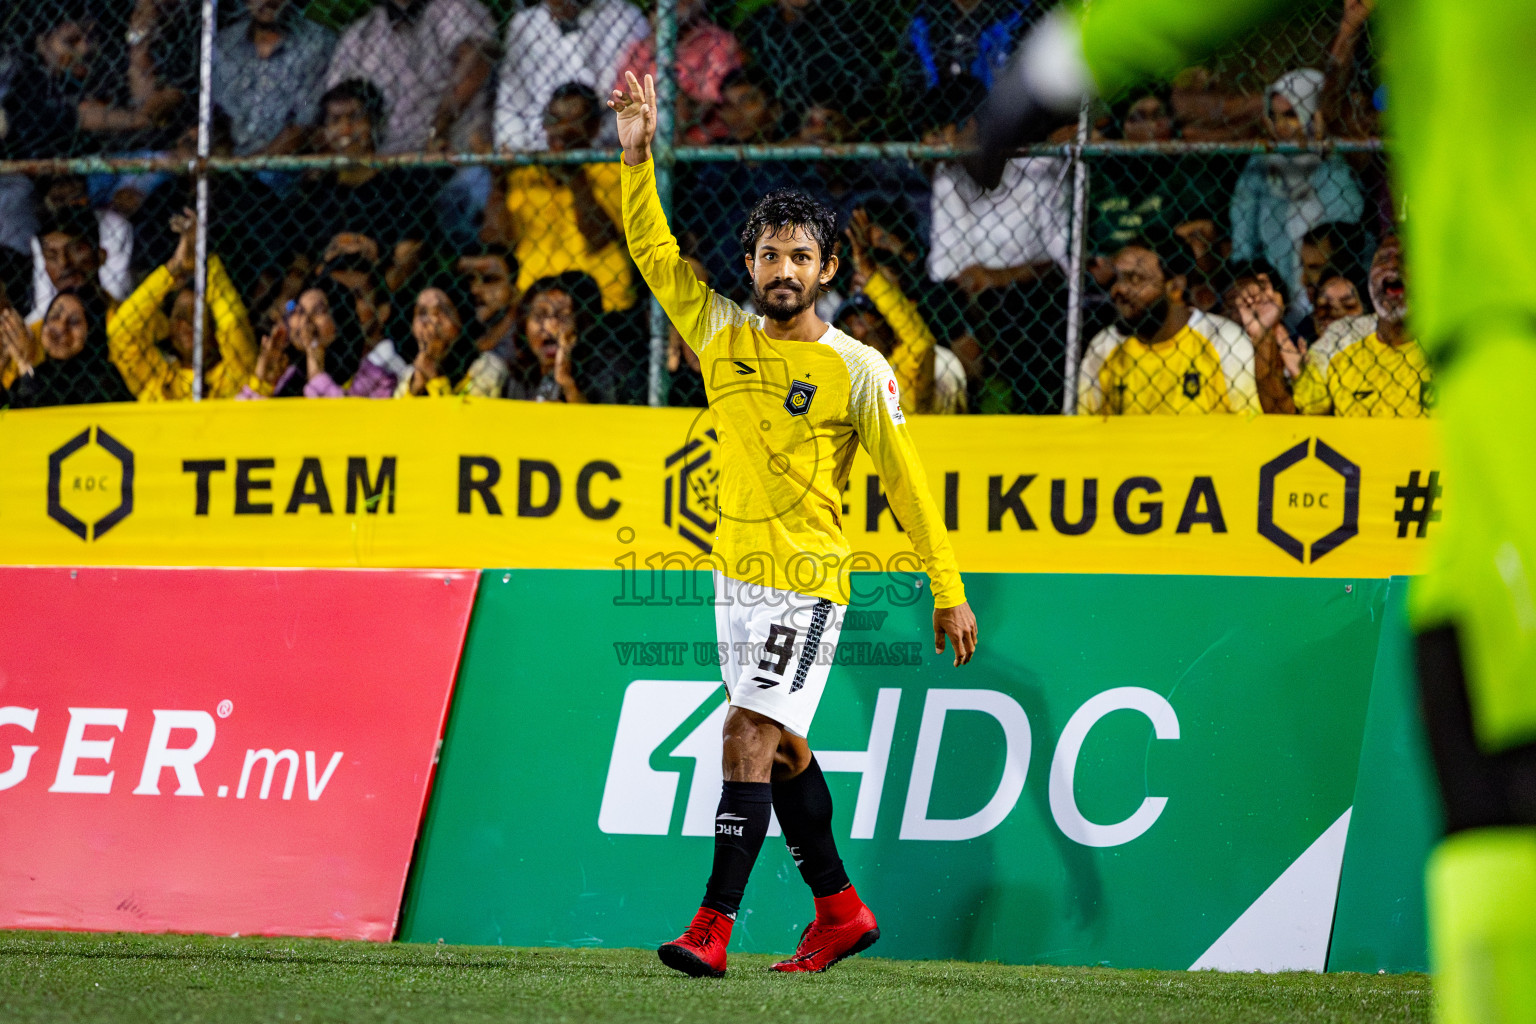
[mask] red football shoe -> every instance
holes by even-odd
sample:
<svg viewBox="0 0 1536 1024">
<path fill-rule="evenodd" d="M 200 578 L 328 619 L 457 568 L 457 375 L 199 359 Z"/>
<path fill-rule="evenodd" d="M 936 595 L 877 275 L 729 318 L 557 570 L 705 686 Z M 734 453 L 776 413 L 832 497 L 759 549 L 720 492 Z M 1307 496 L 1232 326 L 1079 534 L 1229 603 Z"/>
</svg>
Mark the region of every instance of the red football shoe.
<svg viewBox="0 0 1536 1024">
<path fill-rule="evenodd" d="M 692 977 L 722 977 L 726 974 L 727 949 L 734 919 L 711 909 L 701 907 L 686 932 L 679 938 L 658 948 L 658 956 L 665 965 Z"/>
<path fill-rule="evenodd" d="M 795 955 L 771 966 L 771 970 L 781 972 L 823 972 L 838 962 L 871 947 L 880 936 L 875 916 L 859 897 L 853 887 L 849 886 L 841 892 L 815 900 L 816 917 L 803 933 Z"/>
</svg>

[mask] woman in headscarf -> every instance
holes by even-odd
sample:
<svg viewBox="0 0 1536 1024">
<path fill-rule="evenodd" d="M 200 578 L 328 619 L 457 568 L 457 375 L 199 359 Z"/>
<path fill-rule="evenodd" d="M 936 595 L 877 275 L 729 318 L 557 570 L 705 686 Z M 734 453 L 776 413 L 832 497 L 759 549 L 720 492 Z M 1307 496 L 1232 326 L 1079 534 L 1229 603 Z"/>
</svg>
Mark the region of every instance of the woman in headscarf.
<svg viewBox="0 0 1536 1024">
<path fill-rule="evenodd" d="M 106 304 L 97 290 L 67 290 L 57 293 L 48 307 L 41 325 L 41 344 L 47 358 L 35 365 L 29 362 L 14 336 L 21 320 L 14 310 L 7 309 L 0 327 L 0 337 L 11 351 L 18 373 L 8 389 L 0 388 L 0 407 L 31 408 L 109 402 L 130 402 L 134 398 L 109 358 L 106 336 Z"/>
<path fill-rule="evenodd" d="M 1232 260 L 1240 262 L 1264 258 L 1281 272 L 1292 298 L 1286 322 L 1295 324 L 1311 310 L 1305 297 L 1299 251 L 1302 237 L 1315 226 L 1332 222 L 1358 222 L 1364 209 L 1364 195 L 1353 172 L 1342 157 L 1306 153 L 1252 156 L 1238 181 L 1231 204 Z M 1288 73 L 1269 86 L 1265 95 L 1265 126 L 1276 143 L 1306 144 L 1318 141 L 1325 133 L 1319 107 L 1324 81 L 1323 72 L 1305 67 Z"/>
<path fill-rule="evenodd" d="M 389 397 L 396 385 L 394 372 L 370 359 L 367 333 L 359 317 L 356 299 L 350 290 L 330 277 L 324 275 L 305 286 L 263 338 L 251 384 L 240 394 L 242 398 L 277 397 Z"/>
</svg>

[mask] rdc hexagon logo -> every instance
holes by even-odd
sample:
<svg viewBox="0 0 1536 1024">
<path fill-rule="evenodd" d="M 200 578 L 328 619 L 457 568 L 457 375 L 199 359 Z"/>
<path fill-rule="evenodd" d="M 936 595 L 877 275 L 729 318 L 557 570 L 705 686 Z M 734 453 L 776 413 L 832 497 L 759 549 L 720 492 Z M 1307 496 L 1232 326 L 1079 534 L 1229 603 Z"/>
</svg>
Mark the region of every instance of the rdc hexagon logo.
<svg viewBox="0 0 1536 1024">
<path fill-rule="evenodd" d="M 1306 439 L 1260 467 L 1258 510 L 1258 532 L 1300 563 L 1314 563 L 1358 533 L 1361 468 L 1321 439 Z M 1309 547 L 1297 534 L 1316 537 Z M 1308 463 L 1309 454 L 1317 461 Z"/>
<path fill-rule="evenodd" d="M 718 525 L 717 507 L 719 467 L 715 457 L 718 439 L 714 428 L 708 428 L 699 435 L 689 438 L 684 445 L 665 458 L 666 477 L 663 516 L 664 523 L 705 554 L 711 553 L 713 537 Z"/>
<path fill-rule="evenodd" d="M 133 510 L 134 456 L 131 450 L 98 426 L 80 432 L 49 455 L 47 512 L 49 516 L 84 541 L 96 540 L 129 515 Z"/>
</svg>

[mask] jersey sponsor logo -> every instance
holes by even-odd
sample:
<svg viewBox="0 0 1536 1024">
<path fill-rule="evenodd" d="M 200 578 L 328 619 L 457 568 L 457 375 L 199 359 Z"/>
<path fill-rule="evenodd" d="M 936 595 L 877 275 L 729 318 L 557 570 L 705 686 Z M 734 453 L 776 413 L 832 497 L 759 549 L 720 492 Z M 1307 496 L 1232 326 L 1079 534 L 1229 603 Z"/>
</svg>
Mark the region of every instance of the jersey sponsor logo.
<svg viewBox="0 0 1536 1024">
<path fill-rule="evenodd" d="M 701 371 L 706 379 L 706 389 L 712 400 L 719 395 L 743 389 L 759 391 L 765 388 L 782 389 L 787 387 L 792 374 L 787 360 L 777 357 L 758 357 L 749 355 L 737 358 L 722 354 L 701 361 Z"/>
<path fill-rule="evenodd" d="M 1188 398 L 1193 399 L 1199 396 L 1202 383 L 1200 374 L 1196 371 L 1191 370 L 1184 374 L 1182 384 L 1183 394 Z"/>
<path fill-rule="evenodd" d="M 790 382 L 789 391 L 785 400 L 784 407 L 789 414 L 793 416 L 805 415 L 817 390 L 817 386 L 805 381 L 795 380 Z"/>
<path fill-rule="evenodd" d="M 900 405 L 899 389 L 895 377 L 888 377 L 882 389 L 882 393 L 892 422 L 898 424 L 903 424 L 905 420 L 904 413 Z"/>
</svg>

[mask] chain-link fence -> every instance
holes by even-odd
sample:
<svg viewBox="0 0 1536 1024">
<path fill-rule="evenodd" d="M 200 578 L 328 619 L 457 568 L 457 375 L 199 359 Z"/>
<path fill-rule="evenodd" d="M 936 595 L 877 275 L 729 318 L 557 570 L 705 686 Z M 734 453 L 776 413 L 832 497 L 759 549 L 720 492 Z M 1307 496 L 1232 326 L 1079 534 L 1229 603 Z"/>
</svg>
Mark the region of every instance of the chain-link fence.
<svg viewBox="0 0 1536 1024">
<path fill-rule="evenodd" d="M 738 237 L 748 209 L 771 188 L 800 187 L 836 210 L 844 235 L 839 272 L 817 305 L 822 317 L 889 356 L 905 345 L 924 349 L 914 411 L 1113 414 L 1245 411 L 1423 416 L 1433 401 L 1426 360 L 1402 324 L 1406 305 L 1384 160 L 1375 136 L 1381 106 L 1364 0 L 1309 7 L 1174 81 L 1092 109 L 1010 163 L 998 188 L 982 192 L 953 159 L 968 143 L 968 120 L 1016 44 L 1049 6 L 996 0 L 915 0 L 874 6 L 845 0 L 666 0 L 650 13 L 624 0 L 219 0 L 38 0 L 0 15 L 0 130 L 0 406 L 119 400 L 471 394 L 538 400 L 705 405 L 697 363 L 654 308 L 624 246 L 614 120 L 602 103 L 624 72 L 664 69 L 657 177 L 681 246 L 702 279 L 750 309 L 754 299 Z"/>
</svg>

